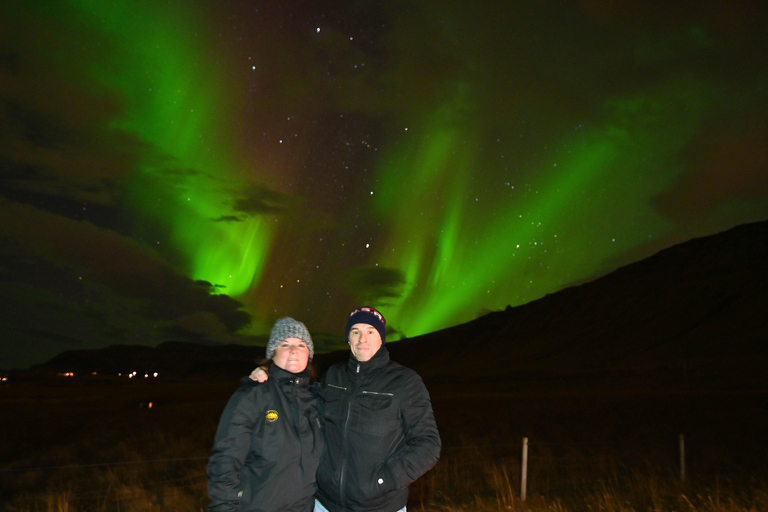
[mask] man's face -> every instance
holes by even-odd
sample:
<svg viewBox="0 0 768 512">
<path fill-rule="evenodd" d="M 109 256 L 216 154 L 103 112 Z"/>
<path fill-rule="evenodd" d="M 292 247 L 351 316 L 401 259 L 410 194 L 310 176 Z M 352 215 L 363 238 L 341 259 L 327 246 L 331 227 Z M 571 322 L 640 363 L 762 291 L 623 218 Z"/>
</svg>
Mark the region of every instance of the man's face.
<svg viewBox="0 0 768 512">
<path fill-rule="evenodd" d="M 381 337 L 378 331 L 372 325 L 361 323 L 353 325 L 349 332 L 348 340 L 352 353 L 358 361 L 364 362 L 370 360 L 382 345 Z"/>
<path fill-rule="evenodd" d="M 307 344 L 302 339 L 295 338 L 288 338 L 278 343 L 273 356 L 273 362 L 279 367 L 289 372 L 296 373 L 303 371 L 307 367 L 309 355 L 309 350 Z"/>
</svg>

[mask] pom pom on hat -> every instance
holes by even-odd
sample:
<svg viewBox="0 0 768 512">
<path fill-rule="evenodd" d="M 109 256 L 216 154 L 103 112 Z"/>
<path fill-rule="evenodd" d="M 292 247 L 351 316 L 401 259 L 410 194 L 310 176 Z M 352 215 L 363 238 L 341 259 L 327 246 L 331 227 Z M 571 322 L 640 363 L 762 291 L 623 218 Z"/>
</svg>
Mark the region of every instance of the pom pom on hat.
<svg viewBox="0 0 768 512">
<path fill-rule="evenodd" d="M 271 360 L 279 343 L 284 340 L 290 338 L 298 338 L 302 340 L 306 343 L 309 350 L 309 359 L 313 359 L 314 349 L 313 342 L 310 333 L 303 323 L 287 316 L 276 321 L 271 331 L 268 343 L 266 347 L 266 357 Z"/>
</svg>

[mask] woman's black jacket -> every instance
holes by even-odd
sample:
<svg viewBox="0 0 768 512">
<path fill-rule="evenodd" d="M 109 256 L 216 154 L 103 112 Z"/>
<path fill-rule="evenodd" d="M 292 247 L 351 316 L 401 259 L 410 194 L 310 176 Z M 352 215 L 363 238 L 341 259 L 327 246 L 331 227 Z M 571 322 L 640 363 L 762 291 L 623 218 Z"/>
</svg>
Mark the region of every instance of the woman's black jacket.
<svg viewBox="0 0 768 512">
<path fill-rule="evenodd" d="M 207 511 L 214 512 L 295 512 L 308 512 L 313 509 L 316 472 L 324 443 L 315 400 L 309 390 L 309 371 L 294 374 L 281 369 L 274 364 L 268 370 L 269 380 L 260 384 L 247 378 L 243 378 L 241 387 L 232 395 L 221 416 L 207 470 L 210 503 Z"/>
</svg>

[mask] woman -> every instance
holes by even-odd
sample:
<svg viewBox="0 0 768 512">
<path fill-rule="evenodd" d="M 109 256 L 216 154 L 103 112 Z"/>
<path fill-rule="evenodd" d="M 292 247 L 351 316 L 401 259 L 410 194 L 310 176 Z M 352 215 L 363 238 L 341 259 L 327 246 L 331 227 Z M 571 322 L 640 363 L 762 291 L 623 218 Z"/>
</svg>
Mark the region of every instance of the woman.
<svg viewBox="0 0 768 512">
<path fill-rule="evenodd" d="M 210 502 L 208 512 L 235 511 L 239 512 L 264 511 L 309 512 L 314 508 L 315 476 L 322 448 L 322 434 L 315 400 L 309 390 L 310 373 L 309 366 L 314 350 L 311 336 L 303 323 L 287 317 L 277 321 L 273 327 L 266 349 L 267 359 L 271 360 L 268 371 L 269 379 L 262 384 L 244 377 L 241 387 L 232 395 L 221 416 L 207 470 Z"/>
</svg>

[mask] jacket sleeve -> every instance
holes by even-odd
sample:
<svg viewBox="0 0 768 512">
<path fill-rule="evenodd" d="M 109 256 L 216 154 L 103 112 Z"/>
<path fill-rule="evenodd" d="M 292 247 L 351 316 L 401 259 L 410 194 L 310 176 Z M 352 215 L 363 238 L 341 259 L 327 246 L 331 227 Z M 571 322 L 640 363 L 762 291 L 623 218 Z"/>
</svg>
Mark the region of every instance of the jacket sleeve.
<svg viewBox="0 0 768 512">
<path fill-rule="evenodd" d="M 441 448 L 441 441 L 436 424 L 429 394 L 420 377 L 414 373 L 407 385 L 402 403 L 402 420 L 404 441 L 399 450 L 382 466 L 385 481 L 388 474 L 392 480 L 394 489 L 399 489 L 408 486 L 434 466 L 439 459 Z"/>
<path fill-rule="evenodd" d="M 241 488 L 240 483 L 240 476 L 249 452 L 252 433 L 256 425 L 257 412 L 256 401 L 256 384 L 246 383 L 232 395 L 221 416 L 214 440 L 214 444 L 207 469 L 209 497 L 211 501 L 208 507 L 208 512 L 236 512 L 240 510 L 239 492 Z"/>
</svg>

